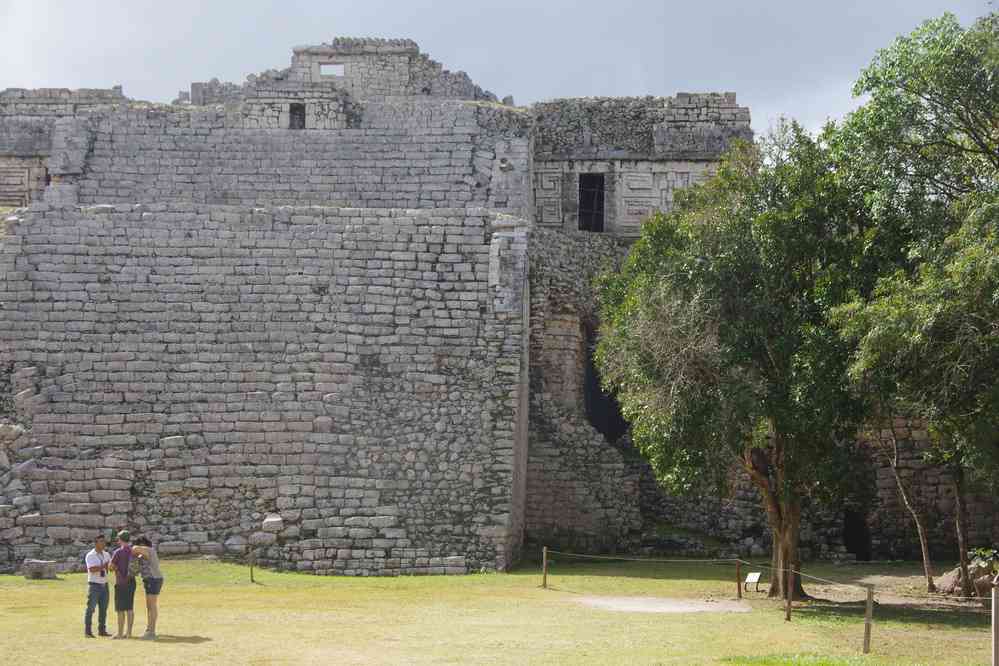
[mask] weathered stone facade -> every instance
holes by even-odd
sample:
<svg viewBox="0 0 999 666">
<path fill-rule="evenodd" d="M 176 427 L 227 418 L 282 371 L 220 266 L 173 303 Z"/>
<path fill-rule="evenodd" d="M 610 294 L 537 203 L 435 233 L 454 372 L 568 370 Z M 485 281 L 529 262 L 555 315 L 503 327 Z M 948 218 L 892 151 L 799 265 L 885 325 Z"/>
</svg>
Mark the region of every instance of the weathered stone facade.
<svg viewBox="0 0 999 666">
<path fill-rule="evenodd" d="M 60 147 L 53 145 L 56 124 L 62 119 L 72 119 L 79 112 L 87 109 L 126 101 L 119 86 L 111 89 L 83 89 L 79 90 L 55 89 L 40 89 L 36 90 L 12 89 L 0 91 L 0 206 L 24 206 L 39 199 L 49 180 L 48 158 Z"/>
<path fill-rule="evenodd" d="M 730 93 L 615 99 L 556 100 L 522 108 L 500 103 L 462 72 L 449 72 L 407 40 L 341 39 L 294 49 L 289 67 L 252 75 L 242 84 L 197 81 L 170 106 L 124 98 L 121 89 L 0 91 L 0 206 L 26 206 L 7 221 L 0 270 L 0 569 L 31 556 L 76 563 L 95 530 L 128 525 L 157 539 L 164 553 L 244 554 L 254 547 L 260 560 L 278 567 L 343 574 L 445 573 L 507 568 L 529 543 L 615 551 L 637 544 L 652 522 L 663 520 L 717 535 L 745 553 L 767 547 L 764 520 L 753 490 L 736 477 L 730 497 L 692 500 L 664 496 L 616 423 L 613 401 L 600 392 L 590 353 L 597 322 L 591 280 L 623 257 L 644 216 L 671 207 L 676 190 L 706 178 L 731 140 L 751 138 L 748 112 Z M 815 514 L 802 533 L 805 545 L 818 555 L 841 556 L 840 520 Z M 890 493 L 880 484 L 882 503 L 869 519 L 886 536 L 877 546 L 898 550 L 906 535 L 891 531 Z"/>
<path fill-rule="evenodd" d="M 908 489 L 911 500 L 923 516 L 933 557 L 945 560 L 953 559 L 956 552 L 955 519 L 955 491 L 952 477 L 946 469 L 926 462 L 925 457 L 929 442 L 925 423 L 898 418 L 893 431 L 899 446 L 899 473 Z M 921 555 L 912 517 L 899 498 L 895 479 L 887 460 L 875 452 L 874 437 L 888 445 L 893 434 L 887 429 L 865 433 L 863 440 L 870 450 L 876 488 L 874 494 L 876 500 L 865 518 L 871 535 L 873 551 L 884 557 L 901 558 L 917 558 Z M 973 487 L 965 489 L 965 500 L 969 542 L 974 547 L 996 543 L 999 538 L 999 515 L 996 511 L 995 498 L 986 492 Z"/>
<path fill-rule="evenodd" d="M 50 209 L 41 204 L 10 223 L 2 257 L 4 316 L 0 333 L 19 369 L 14 378 L 18 410 L 32 430 L 11 444 L 16 462 L 4 487 L 15 501 L 5 512 L 16 525 L 4 532 L 22 556 L 73 557 L 98 527 L 127 524 L 155 536 L 165 553 L 241 551 L 245 542 L 262 547 L 261 560 L 302 570 L 345 573 L 449 572 L 506 566 L 519 555 L 526 451 L 521 374 L 526 371 L 526 233 L 515 220 L 477 209 L 396 210 L 275 207 L 269 210 L 176 204 Z M 273 513 L 284 521 L 278 533 L 260 530 L 260 516 Z"/>
<path fill-rule="evenodd" d="M 558 100 L 535 105 L 534 170 L 535 224 L 573 230 L 585 228 L 579 214 L 594 186 L 587 186 L 582 174 L 593 176 L 603 208 L 601 230 L 625 237 L 638 236 L 641 222 L 655 210 L 670 211 L 676 190 L 708 178 L 717 159 L 733 139 L 751 140 L 749 109 L 737 106 L 735 94 L 679 94 L 675 97 L 609 98 Z"/>
<path fill-rule="evenodd" d="M 526 535 L 527 542 L 585 550 L 615 550 L 635 541 L 642 528 L 638 474 L 623 451 L 617 448 L 588 420 L 585 376 L 591 353 L 591 335 L 596 323 L 593 281 L 601 271 L 616 265 L 625 255 L 626 245 L 611 236 L 535 228 L 530 236 L 530 346 L 530 428 L 528 453 Z"/>
</svg>

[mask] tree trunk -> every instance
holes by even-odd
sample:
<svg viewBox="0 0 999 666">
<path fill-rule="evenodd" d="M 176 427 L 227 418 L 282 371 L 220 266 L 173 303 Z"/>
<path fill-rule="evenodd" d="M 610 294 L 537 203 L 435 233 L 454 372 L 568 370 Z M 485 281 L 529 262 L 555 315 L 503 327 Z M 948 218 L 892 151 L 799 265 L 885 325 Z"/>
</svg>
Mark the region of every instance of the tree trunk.
<svg viewBox="0 0 999 666">
<path fill-rule="evenodd" d="M 925 528 L 922 521 L 922 517 L 914 511 L 911 511 L 913 519 L 916 525 L 918 536 L 920 541 L 921 553 L 926 581 L 927 589 L 927 593 L 933 593 L 937 591 L 928 548 L 928 541 Z"/>
<path fill-rule="evenodd" d="M 768 597 L 787 598 L 786 581 L 787 570 L 800 571 L 799 543 L 801 507 L 799 498 L 793 493 L 786 493 L 782 496 L 778 495 L 768 469 L 762 468 L 759 460 L 755 461 L 748 450 L 742 461 L 751 478 L 760 491 L 763 504 L 767 514 L 772 537 L 771 579 Z M 794 598 L 802 599 L 807 598 L 802 586 L 800 575 L 795 573 L 793 579 Z M 774 455 L 778 478 L 780 475 L 780 459 L 779 451 Z"/>
<path fill-rule="evenodd" d="M 899 496 L 903 504 L 910 514 L 915 524 L 920 543 L 921 553 L 928 593 L 932 593 L 937 591 L 934 580 L 934 576 L 928 548 L 928 539 L 922 517 L 909 496 L 908 490 L 898 470 L 899 459 L 897 438 L 895 434 L 894 416 L 889 416 L 891 425 L 892 441 L 891 455 L 885 455 L 892 471 L 896 483 Z"/>
<path fill-rule="evenodd" d="M 959 464 L 953 467 L 952 471 L 955 495 L 955 527 L 957 536 L 960 559 L 960 573 L 962 596 L 969 597 L 974 596 L 974 588 L 970 576 L 968 568 L 967 527 L 963 494 L 964 488 L 964 474 L 963 467 Z"/>
<path fill-rule="evenodd" d="M 925 527 L 921 516 L 909 499 L 905 487 L 897 471 L 893 466 L 893 470 L 898 487 L 899 495 L 910 514 L 915 524 L 920 544 L 922 560 L 928 593 L 932 593 L 937 591 L 934 580 L 934 576 L 928 548 L 928 541 Z"/>
<path fill-rule="evenodd" d="M 793 599 L 805 599 L 808 595 L 804 592 L 800 575 L 801 565 L 799 549 L 800 533 L 800 518 L 801 512 L 800 501 L 796 496 L 780 502 L 784 517 L 779 534 L 775 533 L 775 540 L 779 540 L 778 558 L 774 570 L 768 597 L 786 599 L 788 594 L 787 585 L 787 570 L 793 571 L 792 578 Z"/>
</svg>

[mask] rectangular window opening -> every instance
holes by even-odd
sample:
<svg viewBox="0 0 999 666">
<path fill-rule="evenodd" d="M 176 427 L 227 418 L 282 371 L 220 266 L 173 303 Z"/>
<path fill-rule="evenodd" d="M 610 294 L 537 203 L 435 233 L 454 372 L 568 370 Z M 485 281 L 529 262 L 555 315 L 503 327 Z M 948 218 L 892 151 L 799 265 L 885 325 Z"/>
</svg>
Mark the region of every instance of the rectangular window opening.
<svg viewBox="0 0 999 666">
<path fill-rule="evenodd" d="M 579 175 L 579 230 L 591 232 L 604 232 L 605 174 L 588 173 Z"/>
<path fill-rule="evenodd" d="M 320 66 L 320 72 L 321 76 L 334 76 L 341 77 L 345 76 L 345 64 L 323 63 Z"/>
<path fill-rule="evenodd" d="M 305 103 L 291 103 L 289 109 L 289 129 L 305 129 L 306 121 Z"/>
</svg>

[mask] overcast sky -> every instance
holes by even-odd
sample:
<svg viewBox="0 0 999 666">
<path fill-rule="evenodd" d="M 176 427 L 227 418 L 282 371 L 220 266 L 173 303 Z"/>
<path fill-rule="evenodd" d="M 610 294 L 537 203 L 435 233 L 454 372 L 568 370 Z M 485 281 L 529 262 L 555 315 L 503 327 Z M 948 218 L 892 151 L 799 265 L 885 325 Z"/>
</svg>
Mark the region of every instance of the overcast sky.
<svg viewBox="0 0 999 666">
<path fill-rule="evenodd" d="M 827 117 L 838 117 L 854 106 L 849 90 L 860 69 L 898 34 L 909 32 L 923 20 L 951 10 L 965 25 L 996 7 L 987 0 L 837 0 L 767 0 L 722 2 L 715 0 L 607 0 L 600 2 L 481 0 L 128 0 L 0 0 L 0 87 L 108 87 L 120 83 L 129 97 L 167 103 L 192 82 L 218 78 L 242 83 L 248 73 L 288 66 L 293 45 L 322 43 L 336 36 L 410 37 L 447 68 L 465 70 L 480 85 L 501 97 L 511 94 L 519 105 L 553 97 L 588 96 L 671 95 L 678 91 L 737 91 L 740 103 L 750 106 L 755 130 L 764 130 L 781 114 L 817 129 Z"/>
</svg>

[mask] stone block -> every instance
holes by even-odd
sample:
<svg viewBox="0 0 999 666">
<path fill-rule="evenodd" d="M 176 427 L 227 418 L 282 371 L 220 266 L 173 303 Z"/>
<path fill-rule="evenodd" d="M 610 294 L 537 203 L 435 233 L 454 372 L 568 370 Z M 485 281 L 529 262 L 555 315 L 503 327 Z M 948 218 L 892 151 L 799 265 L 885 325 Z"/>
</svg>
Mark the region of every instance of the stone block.
<svg viewBox="0 0 999 666">
<path fill-rule="evenodd" d="M 181 541 L 166 541 L 158 544 L 157 549 L 158 554 L 165 555 L 180 555 L 190 553 L 190 546 L 187 542 Z"/>
<path fill-rule="evenodd" d="M 207 542 L 202 544 L 198 548 L 200 553 L 208 555 L 221 556 L 225 553 L 225 548 L 222 543 L 214 542 Z"/>
<path fill-rule="evenodd" d="M 256 547 L 259 546 L 268 546 L 277 542 L 277 535 L 271 532 L 254 532 L 250 538 L 250 544 Z"/>
<path fill-rule="evenodd" d="M 51 526 L 53 527 L 48 527 L 46 531 L 49 537 L 56 540 L 69 540 L 71 537 L 71 530 L 69 527 L 61 526 Z"/>
<path fill-rule="evenodd" d="M 271 532 L 275 533 L 280 532 L 284 529 L 284 520 L 279 514 L 268 514 L 264 519 L 262 523 L 262 529 L 266 532 Z"/>
<path fill-rule="evenodd" d="M 237 535 L 229 538 L 224 542 L 224 548 L 226 552 L 237 554 L 244 554 L 247 550 L 247 541 L 242 537 Z"/>
<path fill-rule="evenodd" d="M 185 531 L 180 534 L 180 539 L 191 544 L 203 544 L 208 542 L 208 533 L 203 531 Z"/>
<path fill-rule="evenodd" d="M 48 560 L 26 559 L 22 565 L 22 572 L 25 578 L 30 580 L 51 579 L 57 579 L 57 562 Z"/>
</svg>

